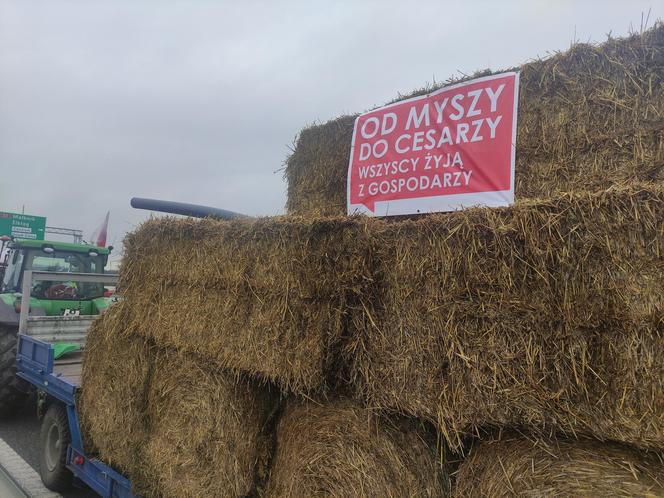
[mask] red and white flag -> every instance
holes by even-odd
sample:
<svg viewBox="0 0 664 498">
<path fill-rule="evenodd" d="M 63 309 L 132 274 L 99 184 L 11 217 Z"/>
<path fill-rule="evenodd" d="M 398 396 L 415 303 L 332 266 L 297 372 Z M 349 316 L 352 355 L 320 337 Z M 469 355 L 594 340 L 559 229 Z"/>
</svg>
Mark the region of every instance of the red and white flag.
<svg viewBox="0 0 664 498">
<path fill-rule="evenodd" d="M 107 213 L 103 222 L 93 233 L 92 238 L 92 243 L 99 247 L 106 247 L 107 238 L 108 226 L 110 211 Z"/>
</svg>

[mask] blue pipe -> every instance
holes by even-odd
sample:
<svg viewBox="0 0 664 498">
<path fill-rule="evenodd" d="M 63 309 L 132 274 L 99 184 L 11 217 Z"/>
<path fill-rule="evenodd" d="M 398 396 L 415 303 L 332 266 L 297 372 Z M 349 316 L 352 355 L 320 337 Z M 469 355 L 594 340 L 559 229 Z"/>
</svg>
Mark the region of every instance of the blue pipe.
<svg viewBox="0 0 664 498">
<path fill-rule="evenodd" d="M 137 209 L 142 209 L 162 212 L 200 218 L 210 217 L 228 220 L 249 217 L 246 215 L 222 209 L 211 207 L 186 203 L 134 197 L 130 202 L 131 206 Z"/>
</svg>

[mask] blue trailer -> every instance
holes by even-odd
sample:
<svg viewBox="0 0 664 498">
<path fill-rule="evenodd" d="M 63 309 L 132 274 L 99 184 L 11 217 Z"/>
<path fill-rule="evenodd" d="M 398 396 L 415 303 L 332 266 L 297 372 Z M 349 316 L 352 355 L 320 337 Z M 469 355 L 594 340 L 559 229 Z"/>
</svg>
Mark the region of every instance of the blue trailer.
<svg viewBox="0 0 664 498">
<path fill-rule="evenodd" d="M 76 402 L 77 392 L 80 388 L 81 362 L 80 353 L 55 361 L 55 353 L 53 345 L 20 333 L 17 350 L 17 374 L 36 388 L 45 407 L 41 432 L 40 467 L 40 475 L 45 485 L 51 489 L 62 490 L 61 484 L 74 479 L 84 483 L 101 496 L 105 498 L 139 498 L 131 492 L 131 484 L 129 480 L 98 459 L 90 457 L 85 453 Z"/>
<path fill-rule="evenodd" d="M 115 285 L 118 276 L 107 275 L 47 272 L 26 270 L 23 275 L 19 332 L 17 344 L 16 374 L 37 390 L 39 416 L 43 415 L 40 437 L 39 474 L 45 486 L 53 491 L 62 491 L 76 482 L 85 484 L 103 498 L 139 498 L 131 492 L 131 484 L 129 480 L 101 461 L 86 454 L 77 408 L 77 395 L 81 387 L 82 362 L 89 326 L 96 317 L 76 314 L 63 316 L 29 316 L 31 288 L 34 282 L 73 279 L 82 282 L 98 282 Z M 55 344 L 70 349 L 69 353 L 57 358 Z"/>
<path fill-rule="evenodd" d="M 17 347 L 16 371 L 18 376 L 36 388 L 39 400 L 38 409 L 43 418 L 40 439 L 41 444 L 39 473 L 46 487 L 59 492 L 76 480 L 85 484 L 103 498 L 140 498 L 132 493 L 130 480 L 99 460 L 86 455 L 77 410 L 77 392 L 81 387 L 82 351 L 57 360 L 53 343 L 59 341 L 74 342 L 84 347 L 87 330 L 94 317 L 90 316 L 30 316 L 30 297 L 33 281 L 69 281 L 110 284 L 115 285 L 118 276 L 103 274 L 62 273 L 56 272 L 25 270 L 23 274 Z M 211 217 L 223 219 L 246 218 L 243 214 L 210 207 L 149 199 L 133 198 L 130 203 L 135 208 L 152 210 L 197 217 Z"/>
</svg>

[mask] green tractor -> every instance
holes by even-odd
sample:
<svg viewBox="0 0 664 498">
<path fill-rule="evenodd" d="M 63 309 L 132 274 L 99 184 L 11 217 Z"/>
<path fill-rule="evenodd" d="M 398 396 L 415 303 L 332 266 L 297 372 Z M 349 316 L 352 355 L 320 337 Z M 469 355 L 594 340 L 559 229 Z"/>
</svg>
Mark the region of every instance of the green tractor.
<svg viewBox="0 0 664 498">
<path fill-rule="evenodd" d="M 69 273 L 103 274 L 112 247 L 104 248 L 92 245 L 36 240 L 13 240 L 3 236 L 0 240 L 0 348 L 0 417 L 7 417 L 17 412 L 24 404 L 28 395 L 28 384 L 15 375 L 16 346 L 21 307 L 23 273 L 28 270 Z M 109 306 L 112 299 L 102 283 L 96 282 L 64 281 L 37 281 L 31 284 L 29 317 L 96 315 Z"/>
</svg>

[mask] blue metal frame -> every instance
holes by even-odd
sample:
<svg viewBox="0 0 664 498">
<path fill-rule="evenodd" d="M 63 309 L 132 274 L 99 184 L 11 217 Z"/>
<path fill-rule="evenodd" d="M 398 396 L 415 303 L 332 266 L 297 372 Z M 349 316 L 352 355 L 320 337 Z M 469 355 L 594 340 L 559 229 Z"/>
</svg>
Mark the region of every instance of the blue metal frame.
<svg viewBox="0 0 664 498">
<path fill-rule="evenodd" d="M 19 333 L 17 353 L 17 375 L 32 384 L 38 389 L 61 402 L 66 408 L 71 437 L 71 443 L 67 450 L 66 466 L 71 470 L 75 477 L 86 484 L 103 498 L 140 498 L 131 492 L 131 484 L 129 480 L 96 458 L 90 458 L 85 455 L 76 406 L 76 392 L 79 387 L 53 373 L 54 361 L 54 350 L 52 345 Z"/>
</svg>

